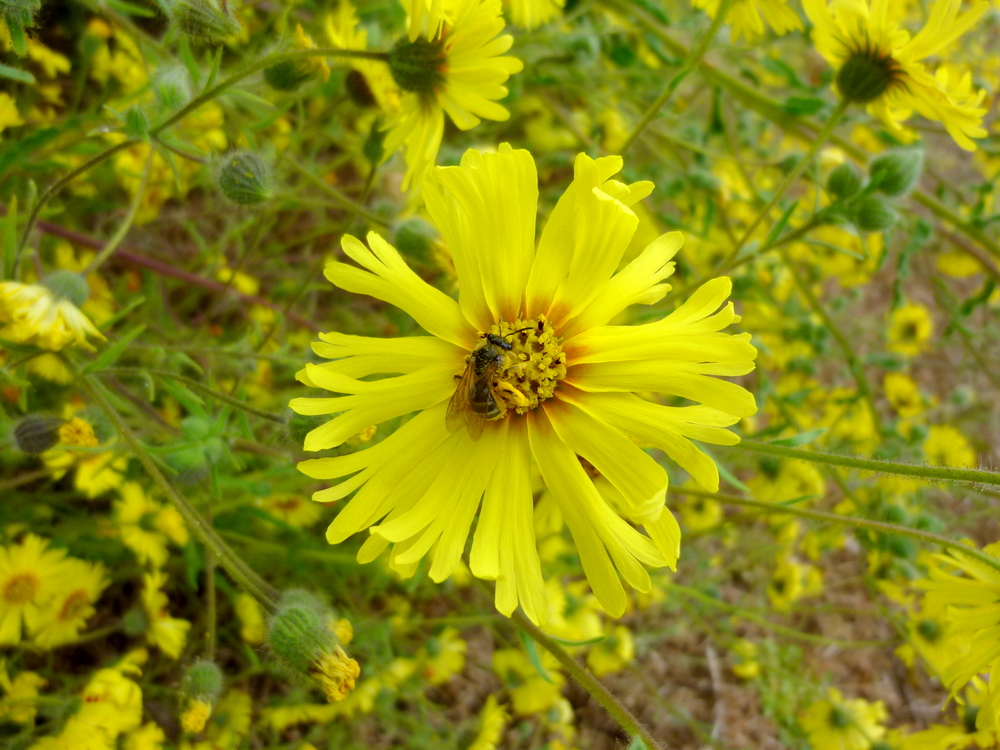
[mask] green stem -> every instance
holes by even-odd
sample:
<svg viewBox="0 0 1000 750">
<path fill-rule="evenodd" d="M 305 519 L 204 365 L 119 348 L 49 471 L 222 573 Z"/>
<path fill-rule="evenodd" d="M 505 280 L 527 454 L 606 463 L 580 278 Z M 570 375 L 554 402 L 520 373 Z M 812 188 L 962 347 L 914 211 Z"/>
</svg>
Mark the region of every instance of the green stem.
<svg viewBox="0 0 1000 750">
<path fill-rule="evenodd" d="M 273 611 L 278 598 L 279 593 L 255 573 L 219 536 L 203 517 L 169 482 L 122 417 L 106 398 L 100 386 L 85 376 L 77 379 L 83 389 L 107 416 L 149 475 L 176 508 L 193 534 L 208 549 L 212 550 L 231 577 L 266 608 Z"/>
<path fill-rule="evenodd" d="M 102 373 L 139 376 L 148 375 L 175 380 L 214 399 L 221 401 L 241 410 L 254 415 L 282 425 L 286 424 L 286 420 L 277 415 L 251 406 L 240 400 L 206 386 L 194 379 L 167 371 L 140 368 L 120 367 L 103 369 Z"/>
<path fill-rule="evenodd" d="M 857 390 L 865 402 L 870 413 L 874 425 L 879 433 L 883 433 L 880 415 L 875 405 L 873 396 L 862 365 L 849 340 L 834 322 L 799 271 L 786 249 L 782 248 L 780 254 L 785 265 L 789 269 L 796 287 L 800 293 L 806 300 L 813 311 L 819 316 L 842 350 L 857 386 Z"/>
<path fill-rule="evenodd" d="M 6 481 L 0 483 L 0 493 L 5 493 L 19 486 L 33 482 L 37 480 L 47 478 L 50 474 L 48 469 L 41 469 L 36 471 L 27 473 Z"/>
<path fill-rule="evenodd" d="M 708 498 L 719 502 L 764 510 L 773 515 L 790 515 L 884 533 L 908 537 L 921 542 L 938 545 L 975 559 L 1000 572 L 1000 560 L 982 551 L 963 543 L 938 534 L 885 522 L 802 508 L 794 505 L 784 505 L 732 495 L 702 491 L 696 489 L 683 487 L 669 490 L 670 494 L 681 494 Z"/>
<path fill-rule="evenodd" d="M 349 197 L 311 173 L 308 169 L 298 163 L 293 159 L 285 157 L 288 163 L 305 178 L 329 196 L 341 207 L 377 226 L 386 227 L 390 226 L 390 222 L 373 213 L 363 206 L 354 201 Z"/>
<path fill-rule="evenodd" d="M 127 234 L 133 223 L 141 202 L 147 182 L 155 150 L 151 147 L 146 160 L 138 188 L 132 203 L 124 220 L 114 234 L 108 241 L 100 252 L 80 274 L 84 277 L 97 270 L 117 248 Z"/>
<path fill-rule="evenodd" d="M 730 604 L 689 586 L 671 583 L 668 589 L 685 597 L 741 618 L 759 625 L 778 634 L 794 639 L 813 644 L 846 648 L 865 648 L 889 645 L 888 641 L 861 641 L 837 639 L 807 633 L 772 622 L 762 615 L 756 612 Z"/>
<path fill-rule="evenodd" d="M 710 26 L 698 44 L 689 55 L 683 67 L 670 81 L 665 89 L 649 108 L 621 148 L 619 152 L 622 157 L 627 153 L 651 122 L 656 118 L 663 107 L 667 104 L 682 81 L 697 67 L 726 18 L 735 0 L 723 0 L 715 15 Z"/>
<path fill-rule="evenodd" d="M 595 677 L 569 654 L 563 647 L 548 636 L 519 610 L 515 610 L 511 617 L 518 627 L 549 652 L 560 663 L 570 676 L 607 710 L 610 715 L 632 736 L 640 737 L 648 750 L 663 750 L 664 746 L 655 739 L 647 728 Z"/>
<path fill-rule="evenodd" d="M 731 266 L 756 229 L 769 215 L 771 211 L 789 189 L 802 174 L 829 139 L 836 125 L 840 122 L 850 103 L 847 99 L 841 99 L 832 112 L 821 130 L 816 136 L 805 156 L 800 159 L 792 170 L 774 192 L 767 203 L 744 233 L 733 249 L 714 272 L 711 276 L 717 276 L 726 272 Z"/>
<path fill-rule="evenodd" d="M 792 448 L 745 439 L 735 447 L 748 451 L 861 470 L 956 483 L 968 483 L 1000 486 L 1000 473 L 980 470 L 923 466 L 872 459 L 867 459 Z"/>
</svg>

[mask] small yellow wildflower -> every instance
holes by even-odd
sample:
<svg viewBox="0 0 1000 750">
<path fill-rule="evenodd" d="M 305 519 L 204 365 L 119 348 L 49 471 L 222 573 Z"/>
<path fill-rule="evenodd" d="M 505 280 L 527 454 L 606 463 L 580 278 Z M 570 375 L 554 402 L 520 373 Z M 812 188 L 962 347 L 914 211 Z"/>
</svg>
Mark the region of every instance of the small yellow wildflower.
<svg viewBox="0 0 1000 750">
<path fill-rule="evenodd" d="M 236 597 L 234 607 L 240 623 L 240 635 L 243 640 L 252 645 L 256 645 L 262 643 L 266 635 L 266 630 L 262 608 L 254 597 L 245 593 L 239 593 Z"/>
<path fill-rule="evenodd" d="M 34 643 L 43 648 L 50 649 L 75 640 L 88 619 L 95 613 L 94 605 L 109 582 L 102 565 L 71 558 L 65 561 L 57 583 L 58 591 L 49 604 L 41 613 L 39 621 L 31 631 Z"/>
<path fill-rule="evenodd" d="M 870 703 L 862 699 L 844 699 L 840 691 L 830 688 L 827 699 L 817 701 L 800 714 L 799 721 L 807 736 L 813 750 L 868 750 L 873 744 L 887 733 L 882 723 L 889 717 L 882 701 Z"/>
<path fill-rule="evenodd" d="M 793 603 L 804 595 L 803 586 L 803 573 L 802 566 L 790 558 L 785 558 L 779 562 L 768 585 L 767 590 L 768 597 L 773 607 L 779 611 L 787 611 Z"/>
<path fill-rule="evenodd" d="M 766 26 L 770 27 L 776 35 L 780 36 L 803 28 L 802 21 L 792 8 L 788 7 L 787 0 L 735 0 L 730 9 L 726 20 L 732 25 L 731 40 L 735 43 L 742 35 L 748 43 L 753 43 L 764 37 Z M 692 7 L 703 9 L 714 19 L 718 13 L 722 0 L 692 0 Z"/>
<path fill-rule="evenodd" d="M 12 645 L 21 642 L 22 622 L 30 629 L 37 627 L 43 618 L 43 612 L 57 594 L 59 581 L 65 566 L 65 551 L 48 549 L 48 542 L 30 533 L 17 545 L 0 548 L 0 645 Z"/>
<path fill-rule="evenodd" d="M 755 642 L 745 639 L 739 639 L 732 647 L 730 651 L 732 672 L 738 677 L 745 680 L 753 679 L 760 674 L 761 666 L 757 658 L 758 654 L 758 647 Z"/>
<path fill-rule="evenodd" d="M 480 714 L 480 729 L 471 745 L 469 745 L 468 750 L 497 750 L 505 727 L 509 719 L 509 715 L 497 700 L 496 696 L 490 694 Z"/>
<path fill-rule="evenodd" d="M 587 664 L 596 675 L 600 676 L 621 670 L 633 662 L 635 655 L 634 641 L 631 632 L 627 627 L 620 625 L 615 625 L 610 628 L 605 640 L 592 646 L 587 653 Z"/>
<path fill-rule="evenodd" d="M 927 308 L 919 304 L 907 303 L 894 310 L 890 316 L 888 338 L 888 348 L 892 351 L 911 356 L 918 355 L 924 351 L 933 331 L 933 321 Z"/>
<path fill-rule="evenodd" d="M 337 645 L 321 656 L 313 666 L 312 675 L 317 678 L 323 688 L 328 700 L 332 702 L 341 701 L 353 690 L 356 680 L 360 674 L 360 668 L 356 660 L 349 657 L 340 645 Z"/>
<path fill-rule="evenodd" d="M 212 705 L 209 701 L 195 699 L 190 701 L 181 716 L 181 724 L 184 731 L 190 733 L 197 733 L 202 731 L 212 712 Z"/>
<path fill-rule="evenodd" d="M 167 579 L 166 574 L 159 570 L 143 575 L 143 589 L 141 597 L 144 610 L 148 620 L 146 638 L 150 644 L 156 646 L 173 660 L 179 658 L 184 649 L 188 632 L 192 624 L 186 620 L 170 617 L 167 609 L 168 598 L 161 590 Z"/>
<path fill-rule="evenodd" d="M 12 680 L 8 674 L 5 660 L 0 660 L 0 686 L 3 690 L 4 695 L 0 700 L 0 720 L 4 720 L 19 724 L 28 724 L 34 722 L 37 708 L 36 701 L 39 689 L 47 684 L 46 680 L 36 673 L 28 671 L 19 672 Z"/>
<path fill-rule="evenodd" d="M 534 29 L 550 21 L 560 13 L 566 0 L 504 0 L 504 6 L 508 17 L 513 25 L 528 30 Z"/>
<path fill-rule="evenodd" d="M 70 73 L 71 67 L 70 60 L 63 55 L 50 49 L 36 39 L 29 37 L 27 41 L 27 55 L 29 59 L 36 63 L 41 67 L 46 78 L 55 78 L 60 74 Z"/>
<path fill-rule="evenodd" d="M 540 652 L 541 663 L 552 681 L 545 680 L 520 649 L 496 649 L 493 654 L 493 667 L 496 674 L 509 688 L 514 714 L 521 716 L 531 716 L 545 712 L 557 704 L 561 699 L 561 688 L 566 680 L 558 670 L 559 665 L 548 652 Z"/>
<path fill-rule="evenodd" d="M 102 341 L 106 338 L 69 298 L 58 296 L 47 287 L 35 284 L 30 285 L 12 281 L 0 282 L 0 323 L 6 324 L 0 331 L 0 337 L 18 343 L 30 344 L 52 351 L 59 351 L 70 345 L 76 346 L 90 350 L 95 350 L 88 340 L 89 335 Z"/>
<path fill-rule="evenodd" d="M 940 466 L 956 468 L 975 468 L 978 464 L 977 455 L 966 437 L 955 427 L 948 425 L 934 425 L 929 428 L 927 437 L 923 446 L 923 450 L 925 461 L 932 466 Z"/>
<path fill-rule="evenodd" d="M 447 627 L 439 634 L 431 638 L 418 654 L 418 658 L 421 662 L 422 676 L 430 685 L 438 685 L 448 681 L 451 677 L 464 669 L 467 644 L 460 636 L 455 628 Z"/>
<path fill-rule="evenodd" d="M 274 517 L 293 527 L 300 528 L 308 527 L 315 523 L 321 515 L 323 509 L 321 504 L 312 501 L 302 495 L 272 495 L 261 502 L 261 507 Z"/>
<path fill-rule="evenodd" d="M 165 732 L 154 722 L 149 722 L 136 729 L 131 731 L 126 735 L 123 750 L 161 750 L 166 740 Z"/>
<path fill-rule="evenodd" d="M 5 92 L 0 92 L 0 134 L 5 128 L 12 127 L 17 127 L 24 124 L 24 120 L 20 116 L 15 101 L 10 95 Z"/>
<path fill-rule="evenodd" d="M 148 564 L 157 569 L 165 564 L 169 555 L 167 545 L 170 541 L 182 548 L 188 541 L 188 533 L 180 514 L 173 506 L 164 506 L 150 499 L 137 482 L 125 482 L 120 489 L 121 499 L 114 504 L 114 519 L 123 543 L 132 550 L 142 564 Z"/>
<path fill-rule="evenodd" d="M 897 372 L 889 372 L 884 376 L 883 383 L 886 398 L 899 416 L 904 417 L 913 417 L 922 413 L 925 409 L 925 404 L 919 388 L 915 381 L 905 373 Z"/>
</svg>

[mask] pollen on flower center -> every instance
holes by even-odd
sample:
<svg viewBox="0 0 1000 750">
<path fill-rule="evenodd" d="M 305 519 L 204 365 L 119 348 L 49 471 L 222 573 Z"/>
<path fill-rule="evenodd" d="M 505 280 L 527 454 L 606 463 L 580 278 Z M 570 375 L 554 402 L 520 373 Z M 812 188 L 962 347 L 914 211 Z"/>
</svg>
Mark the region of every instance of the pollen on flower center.
<svg viewBox="0 0 1000 750">
<path fill-rule="evenodd" d="M 3 591 L 3 599 L 11 605 L 22 604 L 33 600 L 39 587 L 39 582 L 36 576 L 29 574 L 23 574 L 14 577 L 8 581 Z"/>
<path fill-rule="evenodd" d="M 499 336 L 511 345 L 511 349 L 505 353 L 505 366 L 497 371 L 494 393 L 504 403 L 500 404 L 502 413 L 512 409 L 521 414 L 538 407 L 541 402 L 552 397 L 559 381 L 566 377 L 566 358 L 561 346 L 561 339 L 556 335 L 553 325 L 543 316 L 534 319 L 511 322 L 501 321 L 490 328 L 489 333 Z M 485 340 L 482 345 L 489 345 Z"/>
</svg>

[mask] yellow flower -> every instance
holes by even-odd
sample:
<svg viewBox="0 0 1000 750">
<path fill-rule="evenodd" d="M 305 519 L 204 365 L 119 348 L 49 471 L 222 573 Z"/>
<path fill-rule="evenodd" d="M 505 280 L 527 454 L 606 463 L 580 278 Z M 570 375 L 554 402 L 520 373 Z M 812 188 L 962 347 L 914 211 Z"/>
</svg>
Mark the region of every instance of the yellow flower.
<svg viewBox="0 0 1000 750">
<path fill-rule="evenodd" d="M 914 356 L 920 354 L 925 350 L 933 330 L 933 321 L 927 308 L 919 304 L 907 303 L 894 310 L 890 315 L 888 338 L 888 349 L 905 355 Z"/>
<path fill-rule="evenodd" d="M 311 68 L 320 75 L 320 78 L 325 82 L 329 80 L 330 74 L 330 69 L 325 59 L 320 56 L 313 56 L 305 59 L 303 62 L 307 68 Z M 292 49 L 299 50 L 315 49 L 316 45 L 310 36 L 304 32 L 301 24 L 296 24 L 295 34 Z"/>
<path fill-rule="evenodd" d="M 332 702 L 342 701 L 353 689 L 360 672 L 360 668 L 356 660 L 349 657 L 341 646 L 337 645 L 321 656 L 313 666 L 311 674 L 317 678 L 323 688 L 328 700 Z"/>
<path fill-rule="evenodd" d="M 14 99 L 8 94 L 4 92 L 0 92 L 0 134 L 6 127 L 17 127 L 23 125 L 24 121 L 20 116 Z"/>
<path fill-rule="evenodd" d="M 760 674 L 761 668 L 759 661 L 757 660 L 758 650 L 757 644 L 747 639 L 739 639 L 731 648 L 732 663 L 731 668 L 736 677 L 746 680 L 752 679 Z"/>
<path fill-rule="evenodd" d="M 780 36 L 803 28 L 802 21 L 794 11 L 787 6 L 787 0 L 735 0 L 726 19 L 732 25 L 731 40 L 735 43 L 742 35 L 748 43 L 753 43 L 765 35 L 765 24 L 773 29 L 774 33 Z M 704 9 L 714 20 L 719 10 L 722 0 L 692 0 L 692 7 Z"/>
<path fill-rule="evenodd" d="M 30 533 L 16 546 L 0 548 L 0 645 L 18 644 L 21 640 L 22 622 L 30 629 L 37 627 L 42 620 L 44 609 L 49 606 L 57 594 L 61 575 L 65 569 L 65 551 L 48 549 L 48 542 Z"/>
<path fill-rule="evenodd" d="M 541 663 L 552 681 L 544 679 L 522 651 L 515 649 L 496 649 L 493 654 L 493 668 L 498 677 L 508 685 L 514 713 L 520 716 L 529 716 L 539 714 L 555 706 L 561 699 L 561 687 L 566 680 L 558 670 L 558 664 L 548 652 L 540 652 Z"/>
<path fill-rule="evenodd" d="M 195 699 L 190 701 L 181 716 L 181 724 L 184 731 L 190 733 L 197 733 L 202 731 L 212 712 L 212 704 L 208 701 Z"/>
<path fill-rule="evenodd" d="M 510 718 L 508 714 L 498 702 L 496 696 L 492 694 L 488 696 L 480 715 L 480 729 L 468 750 L 497 750 L 505 727 Z"/>
<path fill-rule="evenodd" d="M 925 404 L 919 388 L 915 381 L 906 374 L 898 372 L 889 372 L 884 377 L 883 384 L 886 398 L 899 416 L 904 417 L 912 417 L 921 414 L 925 409 Z"/>
<path fill-rule="evenodd" d="M 935 0 L 923 29 L 913 37 L 888 16 L 890 0 L 857 0 L 830 4 L 830 0 L 803 0 L 803 8 L 813 24 L 812 39 L 818 51 L 837 72 L 837 84 L 842 96 L 867 105 L 869 112 L 898 133 L 903 131 L 901 124 L 915 111 L 928 119 L 941 122 L 958 145 L 969 151 L 977 148 L 971 138 L 984 138 L 987 134 L 980 124 L 987 108 L 981 106 L 986 92 L 972 90 L 970 74 L 956 81 L 946 67 L 932 74 L 922 61 L 938 53 L 971 29 L 990 6 L 985 2 L 975 3 L 965 14 L 960 14 L 962 0 Z"/>
<path fill-rule="evenodd" d="M 125 482 L 120 489 L 121 499 L 114 504 L 115 515 L 114 519 L 123 543 L 132 550 L 143 565 L 148 564 L 155 568 L 163 567 L 168 558 L 167 543 L 172 541 L 179 546 L 184 546 L 188 539 L 188 532 L 178 511 L 171 506 L 163 506 L 148 497 L 141 486 L 135 482 Z"/>
<path fill-rule="evenodd" d="M 536 251 L 534 246 L 537 180 L 532 156 L 503 144 L 494 155 L 468 150 L 459 167 L 438 168 L 425 187 L 426 209 L 453 252 L 461 288 L 459 303 L 422 281 L 378 234 L 368 234 L 370 249 L 349 235 L 342 242 L 346 254 L 365 269 L 331 262 L 326 277 L 342 289 L 373 296 L 404 309 L 433 336 L 390 339 L 324 334 L 314 351 L 335 361 L 298 373 L 305 384 L 348 396 L 291 401 L 298 414 L 341 414 L 305 436 L 306 451 L 333 449 L 367 426 L 415 412 L 420 413 L 376 446 L 345 456 L 304 461 L 299 468 L 314 479 L 350 478 L 313 496 L 319 502 L 333 501 L 359 490 L 328 528 L 327 539 L 334 544 L 369 526 L 372 534 L 359 552 L 358 561 L 369 562 L 394 543 L 388 563 L 403 576 L 412 575 L 423 557 L 433 550 L 429 577 L 443 582 L 459 564 L 475 513 L 483 503 L 470 557 L 472 574 L 497 581 L 497 609 L 508 614 L 520 603 L 531 620 L 542 621 L 547 608 L 532 524 L 534 464 L 568 525 L 597 600 L 614 617 L 624 613 L 627 598 L 618 573 L 640 593 L 652 588 L 646 567 L 674 566 L 679 552 L 680 530 L 665 504 L 667 472 L 635 443 L 661 448 L 708 491 L 718 491 L 718 467 L 688 439 L 731 446 L 739 439 L 724 428 L 757 410 L 752 394 L 717 377 L 750 373 L 756 353 L 747 334 L 731 335 L 719 332 L 735 320 L 728 277 L 709 281 L 676 310 L 655 323 L 633 327 L 606 325 L 629 305 L 661 300 L 682 238 L 677 232 L 661 236 L 615 275 L 639 221 L 629 207 L 650 193 L 651 183 L 624 184 L 609 178 L 623 167 L 620 157 L 576 158 L 576 178 L 552 212 Z M 578 460 L 579 454 L 606 477 L 625 518 L 614 511 Z M 487 400 L 476 405 L 467 373 L 492 356 L 492 378 L 476 390 Z M 701 404 L 671 408 L 641 398 L 636 392 L 682 397 Z M 358 379 L 372 373 L 402 373 L 372 382 Z M 629 523 L 643 524 L 651 536 L 643 535 Z"/>
<path fill-rule="evenodd" d="M 550 21 L 560 13 L 565 4 L 565 0 L 504 0 L 504 6 L 513 25 L 529 30 L 534 29 Z"/>
<path fill-rule="evenodd" d="M 809 742 L 813 750 L 869 750 L 873 743 L 882 738 L 886 731 L 882 724 L 888 717 L 884 704 L 880 701 L 870 703 L 862 699 L 844 700 L 840 691 L 830 688 L 827 699 L 818 701 L 807 708 L 799 717 L 800 724 L 807 733 Z"/>
<path fill-rule="evenodd" d="M 978 464 L 978 458 L 967 438 L 957 429 L 949 425 L 934 425 L 929 428 L 927 437 L 924 443 L 923 451 L 926 462 L 933 466 L 941 466 L 957 468 L 975 468 Z"/>
<path fill-rule="evenodd" d="M 409 40 L 399 40 L 390 54 L 390 72 L 402 91 L 399 114 L 393 118 L 384 142 L 385 160 L 400 148 L 404 148 L 407 170 L 402 185 L 403 190 L 419 188 L 427 172 L 435 162 L 443 137 L 445 112 L 459 130 L 468 130 L 479 124 L 482 118 L 500 121 L 508 120 L 509 112 L 495 101 L 508 94 L 504 84 L 509 76 L 520 71 L 524 65 L 517 58 L 500 56 L 512 46 L 513 39 L 510 35 L 497 36 L 504 28 L 500 0 L 449 0 L 445 23 L 428 31 L 423 30 L 421 15 L 411 11 L 424 5 L 425 0 L 414 0 L 411 10 Z"/>
<path fill-rule="evenodd" d="M 146 636 L 150 644 L 156 646 L 173 660 L 179 658 L 184 649 L 187 634 L 192 624 L 182 619 L 170 617 L 167 608 L 169 598 L 160 590 L 166 581 L 166 576 L 160 569 L 143 575 L 143 591 L 141 597 L 144 610 L 148 620 Z"/>
<path fill-rule="evenodd" d="M 803 567 L 790 558 L 785 557 L 777 566 L 768 585 L 767 590 L 768 597 L 773 607 L 779 611 L 787 611 L 793 603 L 804 595 L 803 586 Z"/>
<path fill-rule="evenodd" d="M 33 641 L 42 648 L 51 649 L 76 639 L 80 630 L 95 612 L 94 604 L 109 583 L 102 565 L 70 558 L 65 561 L 58 582 L 58 592 L 47 607 L 41 613 L 39 622 L 31 630 Z"/>
<path fill-rule="evenodd" d="M 27 41 L 27 57 L 41 67 L 46 78 L 55 78 L 61 73 L 69 73 L 71 69 L 70 60 L 63 55 L 50 49 L 36 39 L 29 37 Z"/>
<path fill-rule="evenodd" d="M 28 671 L 19 672 L 12 680 L 8 674 L 5 660 L 0 660 L 0 686 L 3 690 L 4 694 L 0 701 L 0 719 L 19 724 L 26 724 L 33 723 L 36 713 L 36 700 L 39 688 L 43 687 L 47 684 L 46 680 L 36 673 Z"/>
<path fill-rule="evenodd" d="M 687 496 L 680 508 L 681 520 L 683 524 L 689 531 L 694 532 L 706 531 L 719 525 L 723 518 L 722 506 L 714 500 L 698 496 Z"/>
<path fill-rule="evenodd" d="M 467 648 L 467 644 L 460 636 L 455 628 L 447 627 L 439 635 L 432 637 L 424 647 L 418 653 L 423 678 L 431 685 L 438 685 L 448 681 L 454 675 L 462 671 L 465 665 L 465 655 Z"/>
<path fill-rule="evenodd" d="M 355 99 L 367 100 L 369 94 L 380 109 L 391 114 L 398 111 L 400 103 L 400 91 L 391 74 L 387 65 L 378 60 L 369 60 L 361 58 L 347 58 L 344 62 L 350 66 L 353 72 L 348 75 L 347 85 Z M 360 26 L 354 5 L 348 0 L 341 0 L 336 11 L 326 17 L 325 28 L 329 42 L 333 47 L 349 50 L 367 50 L 367 30 Z M 360 76 L 360 82 L 355 79 Z"/>
<path fill-rule="evenodd" d="M 161 750 L 166 738 L 165 732 L 154 722 L 148 722 L 142 726 L 128 733 L 125 739 L 124 750 Z"/>
<path fill-rule="evenodd" d="M 274 517 L 293 527 L 302 528 L 310 526 L 316 522 L 322 513 L 322 506 L 304 497 L 297 495 L 272 495 L 261 502 L 261 507 Z"/>
<path fill-rule="evenodd" d="M 239 739 L 247 736 L 250 728 L 252 708 L 252 698 L 246 693 L 237 689 L 231 689 L 219 700 L 214 709 L 212 719 L 208 724 L 205 732 L 208 739 L 207 747 L 213 750 L 225 750 L 239 746 Z"/>
<path fill-rule="evenodd" d="M 245 593 L 238 593 L 235 602 L 235 610 L 240 623 L 240 635 L 243 640 L 252 645 L 256 645 L 262 643 L 266 634 L 266 631 L 262 608 L 255 598 Z"/>
<path fill-rule="evenodd" d="M 622 625 L 610 626 L 606 639 L 590 648 L 587 655 L 587 664 L 596 675 L 600 676 L 621 670 L 633 661 L 635 656 L 634 643 L 630 630 Z"/>
<path fill-rule="evenodd" d="M 88 340 L 89 335 L 103 341 L 105 337 L 69 298 L 57 295 L 47 287 L 36 284 L 30 285 L 12 281 L 0 282 L 0 323 L 6 324 L 0 331 L 0 337 L 18 343 L 29 344 L 52 351 L 59 351 L 67 346 L 72 345 L 91 350 L 95 350 Z"/>
<path fill-rule="evenodd" d="M 42 459 L 54 479 L 59 479 L 72 468 L 76 468 L 76 474 L 73 479 L 73 485 L 88 497 L 92 499 L 122 484 L 122 474 L 128 464 L 128 458 L 111 450 L 99 451 L 66 450 L 74 448 L 96 448 L 99 444 L 93 428 L 89 422 L 79 417 L 73 417 L 59 428 L 59 441 L 54 448 L 42 454 Z"/>
</svg>

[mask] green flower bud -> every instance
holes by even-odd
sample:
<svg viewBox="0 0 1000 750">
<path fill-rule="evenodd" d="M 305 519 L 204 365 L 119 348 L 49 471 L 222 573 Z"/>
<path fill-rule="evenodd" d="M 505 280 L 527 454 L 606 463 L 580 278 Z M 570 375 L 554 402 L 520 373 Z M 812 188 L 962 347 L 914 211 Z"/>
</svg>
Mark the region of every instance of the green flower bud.
<svg viewBox="0 0 1000 750">
<path fill-rule="evenodd" d="M 402 37 L 389 52 L 388 63 L 391 75 L 398 86 L 405 91 L 416 93 L 423 98 L 431 96 L 444 83 L 443 66 L 447 62 L 442 41 L 431 42 L 421 37 L 412 42 L 406 37 Z"/>
<path fill-rule="evenodd" d="M 898 72 L 895 61 L 889 56 L 882 57 L 875 51 L 858 51 L 849 57 L 836 75 L 837 86 L 842 96 L 851 102 L 862 104 L 870 103 L 882 95 L 897 78 Z"/>
<path fill-rule="evenodd" d="M 251 152 L 239 151 L 227 156 L 220 171 L 218 181 L 220 189 L 229 200 L 240 206 L 252 206 L 262 203 L 270 197 L 269 178 L 268 169 L 262 160 Z"/>
<path fill-rule="evenodd" d="M 889 203 L 883 199 L 873 196 L 869 196 L 858 203 L 854 210 L 854 222 L 861 230 L 871 232 L 882 231 L 889 228 L 895 223 L 897 216 Z"/>
<path fill-rule="evenodd" d="M 851 164 L 847 163 L 843 163 L 834 169 L 830 174 L 827 181 L 827 189 L 829 193 L 841 199 L 849 198 L 857 194 L 861 187 L 861 177 Z"/>
<path fill-rule="evenodd" d="M 41 284 L 52 292 L 57 299 L 66 299 L 79 308 L 89 299 L 89 288 L 85 279 L 78 273 L 67 270 L 58 270 L 48 275 L 42 279 Z"/>
<path fill-rule="evenodd" d="M 904 150 L 891 152 L 880 156 L 873 160 L 869 167 L 869 175 L 876 190 L 890 197 L 899 197 L 910 191 L 916 183 L 922 171 L 923 161 L 923 153 L 915 149 Z"/>
<path fill-rule="evenodd" d="M 191 97 L 190 83 L 187 70 L 179 66 L 172 66 L 157 74 L 154 84 L 154 89 L 161 105 L 168 110 L 178 109 L 189 101 Z"/>
<path fill-rule="evenodd" d="M 275 90 L 285 92 L 292 92 L 296 90 L 304 83 L 313 77 L 314 71 L 301 61 L 284 61 L 264 70 L 263 75 L 265 82 Z"/>
<path fill-rule="evenodd" d="M 228 10 L 219 6 L 216 0 L 173 0 L 171 11 L 174 23 L 182 33 L 190 37 L 210 43 L 221 43 L 227 38 L 239 33 L 242 28 L 238 20 L 231 15 Z"/>
<path fill-rule="evenodd" d="M 300 675 L 308 675 L 313 665 L 324 653 L 333 649 L 336 645 L 336 638 L 326 625 L 318 610 L 310 606 L 302 604 L 294 604 L 282 607 L 269 623 L 268 642 L 273 653 L 282 663 Z"/>
<path fill-rule="evenodd" d="M 374 166 L 379 164 L 382 160 L 384 153 L 384 142 L 386 133 L 379 125 L 379 121 L 375 120 L 372 124 L 369 134 L 363 145 L 362 152 L 368 162 Z"/>
<path fill-rule="evenodd" d="M 30 454 L 40 454 L 55 446 L 59 440 L 59 429 L 64 424 L 64 420 L 52 416 L 36 415 L 29 415 L 20 421 L 14 430 L 15 441 L 22 452 Z"/>
<path fill-rule="evenodd" d="M 144 112 L 137 107 L 132 107 L 127 112 L 125 118 L 125 134 L 131 139 L 137 138 L 144 139 L 147 137 L 148 129 L 148 120 Z"/>
<path fill-rule="evenodd" d="M 149 620 L 145 612 L 139 607 L 135 607 L 127 612 L 122 619 L 122 626 L 126 635 L 134 637 L 142 634 L 146 632 L 149 626 Z"/>
<path fill-rule="evenodd" d="M 27 37 L 24 29 L 34 27 L 34 17 L 42 5 L 39 0 L 0 0 L 0 18 L 5 22 L 14 51 L 19 57 L 25 57 L 27 53 Z"/>
<path fill-rule="evenodd" d="M 221 671 L 215 663 L 206 659 L 195 662 L 189 669 L 183 680 L 182 688 L 185 695 L 196 700 L 202 700 L 213 704 L 221 691 L 223 683 L 223 676 Z"/>
</svg>

